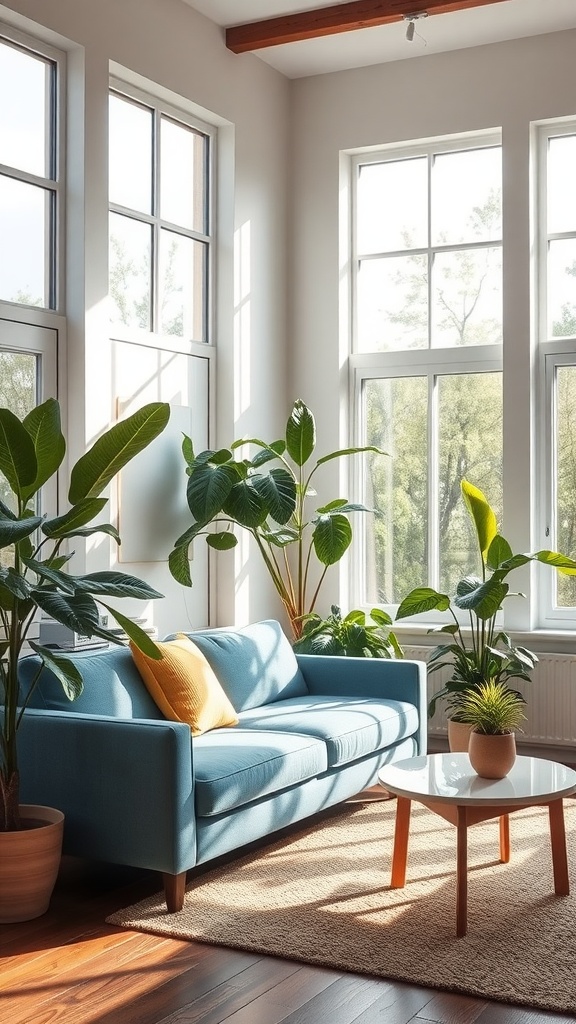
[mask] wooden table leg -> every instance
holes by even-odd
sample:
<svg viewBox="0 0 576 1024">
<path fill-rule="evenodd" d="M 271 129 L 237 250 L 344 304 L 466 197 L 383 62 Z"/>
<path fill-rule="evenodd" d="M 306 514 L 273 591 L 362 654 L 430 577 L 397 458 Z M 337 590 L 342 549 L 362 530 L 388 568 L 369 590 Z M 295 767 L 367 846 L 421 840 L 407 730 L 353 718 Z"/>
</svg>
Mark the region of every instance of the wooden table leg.
<svg viewBox="0 0 576 1024">
<path fill-rule="evenodd" d="M 549 818 L 555 894 L 560 895 L 569 895 L 570 891 L 566 845 L 565 827 L 563 809 L 563 802 L 561 798 L 549 803 Z"/>
<path fill-rule="evenodd" d="M 401 888 L 405 885 L 411 804 L 410 799 L 398 795 L 392 865 L 391 882 L 391 888 Z"/>
<path fill-rule="evenodd" d="M 467 934 L 467 816 L 465 807 L 457 806 L 457 884 L 456 907 L 456 932 L 458 938 Z"/>
<path fill-rule="evenodd" d="M 500 815 L 499 822 L 500 854 L 500 861 L 503 863 L 509 863 L 510 859 L 510 841 L 509 818 L 508 814 Z"/>
</svg>

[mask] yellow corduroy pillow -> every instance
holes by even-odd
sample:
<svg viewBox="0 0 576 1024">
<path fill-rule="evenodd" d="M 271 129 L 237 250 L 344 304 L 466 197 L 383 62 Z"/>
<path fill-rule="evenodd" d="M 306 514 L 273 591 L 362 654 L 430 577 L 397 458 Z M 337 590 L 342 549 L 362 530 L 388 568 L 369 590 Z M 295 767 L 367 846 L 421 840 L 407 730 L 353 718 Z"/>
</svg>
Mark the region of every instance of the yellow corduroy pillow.
<svg viewBox="0 0 576 1024">
<path fill-rule="evenodd" d="M 151 659 L 131 642 L 130 648 L 136 665 L 150 694 L 167 719 L 184 722 L 190 726 L 192 734 L 196 736 L 215 728 L 238 725 L 238 718 L 235 710 L 204 655 L 185 634 L 178 634 L 175 640 L 155 643 L 164 656 L 159 660 Z"/>
</svg>

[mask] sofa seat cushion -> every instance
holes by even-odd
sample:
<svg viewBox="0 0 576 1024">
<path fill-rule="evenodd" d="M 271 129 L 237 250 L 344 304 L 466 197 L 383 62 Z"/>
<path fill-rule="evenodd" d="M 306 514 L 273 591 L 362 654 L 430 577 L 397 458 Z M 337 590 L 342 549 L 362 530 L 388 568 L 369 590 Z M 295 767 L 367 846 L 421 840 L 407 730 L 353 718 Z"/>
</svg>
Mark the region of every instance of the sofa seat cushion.
<svg viewBox="0 0 576 1024">
<path fill-rule="evenodd" d="M 254 711 L 243 712 L 239 715 L 240 727 L 259 731 L 272 730 L 313 736 L 326 743 L 329 768 L 348 763 L 397 743 L 417 732 L 419 725 L 417 709 L 410 703 L 399 701 L 313 695 L 281 701 Z"/>
<path fill-rule="evenodd" d="M 193 740 L 193 756 L 196 797 L 196 813 L 199 817 L 217 815 L 314 777 L 327 769 L 326 744 L 310 735 L 301 735 L 291 731 L 254 730 L 240 726 L 232 729 L 222 729 L 207 733 Z"/>
<path fill-rule="evenodd" d="M 195 631 L 187 634 L 207 659 L 226 694 L 237 712 L 256 707 L 274 701 L 307 694 L 308 690 L 292 648 L 279 623 L 274 620 L 266 620 L 236 629 L 219 629 Z"/>
</svg>

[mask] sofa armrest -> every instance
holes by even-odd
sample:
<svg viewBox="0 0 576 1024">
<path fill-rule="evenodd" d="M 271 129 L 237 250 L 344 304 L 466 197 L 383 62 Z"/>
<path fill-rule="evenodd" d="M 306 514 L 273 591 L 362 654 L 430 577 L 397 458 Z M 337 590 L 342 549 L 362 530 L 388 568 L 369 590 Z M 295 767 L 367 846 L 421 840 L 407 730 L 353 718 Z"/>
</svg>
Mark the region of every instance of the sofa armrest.
<svg viewBox="0 0 576 1024">
<path fill-rule="evenodd" d="M 23 717 L 19 732 L 19 754 L 21 778 L 21 801 L 57 807 L 65 813 L 64 851 L 74 855 L 157 870 L 174 875 L 194 865 L 196 854 L 193 766 L 190 728 L 184 724 L 160 720 L 122 719 L 69 712 L 28 709 Z"/>
<path fill-rule="evenodd" d="M 425 754 L 427 747 L 427 670 L 425 662 L 397 659 L 356 658 L 340 656 L 297 654 L 297 661 L 310 693 L 337 696 L 370 697 L 410 702 L 416 706 L 419 714 L 418 753 Z"/>
</svg>

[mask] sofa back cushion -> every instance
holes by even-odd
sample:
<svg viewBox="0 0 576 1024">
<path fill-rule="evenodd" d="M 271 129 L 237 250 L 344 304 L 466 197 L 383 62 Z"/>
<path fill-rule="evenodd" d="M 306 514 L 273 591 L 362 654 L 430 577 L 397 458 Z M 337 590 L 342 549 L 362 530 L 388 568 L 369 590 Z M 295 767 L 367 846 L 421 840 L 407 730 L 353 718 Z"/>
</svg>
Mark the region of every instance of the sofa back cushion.
<svg viewBox="0 0 576 1024">
<path fill-rule="evenodd" d="M 148 692 L 138 671 L 128 648 L 116 646 L 105 649 L 96 649 L 64 654 L 78 669 L 83 679 L 85 689 L 73 703 L 66 696 L 59 680 L 49 669 L 43 668 L 32 695 L 30 707 L 104 715 L 123 718 L 163 719 L 163 715 Z M 19 674 L 23 696 L 27 693 L 29 685 L 37 673 L 42 661 L 35 655 L 21 659 L 19 667 Z"/>
<path fill-rule="evenodd" d="M 291 646 L 279 623 L 274 620 L 265 620 L 244 627 L 196 631 L 187 634 L 204 654 L 226 694 L 237 712 L 253 708 L 279 700 L 305 695 L 308 690 Z"/>
</svg>

